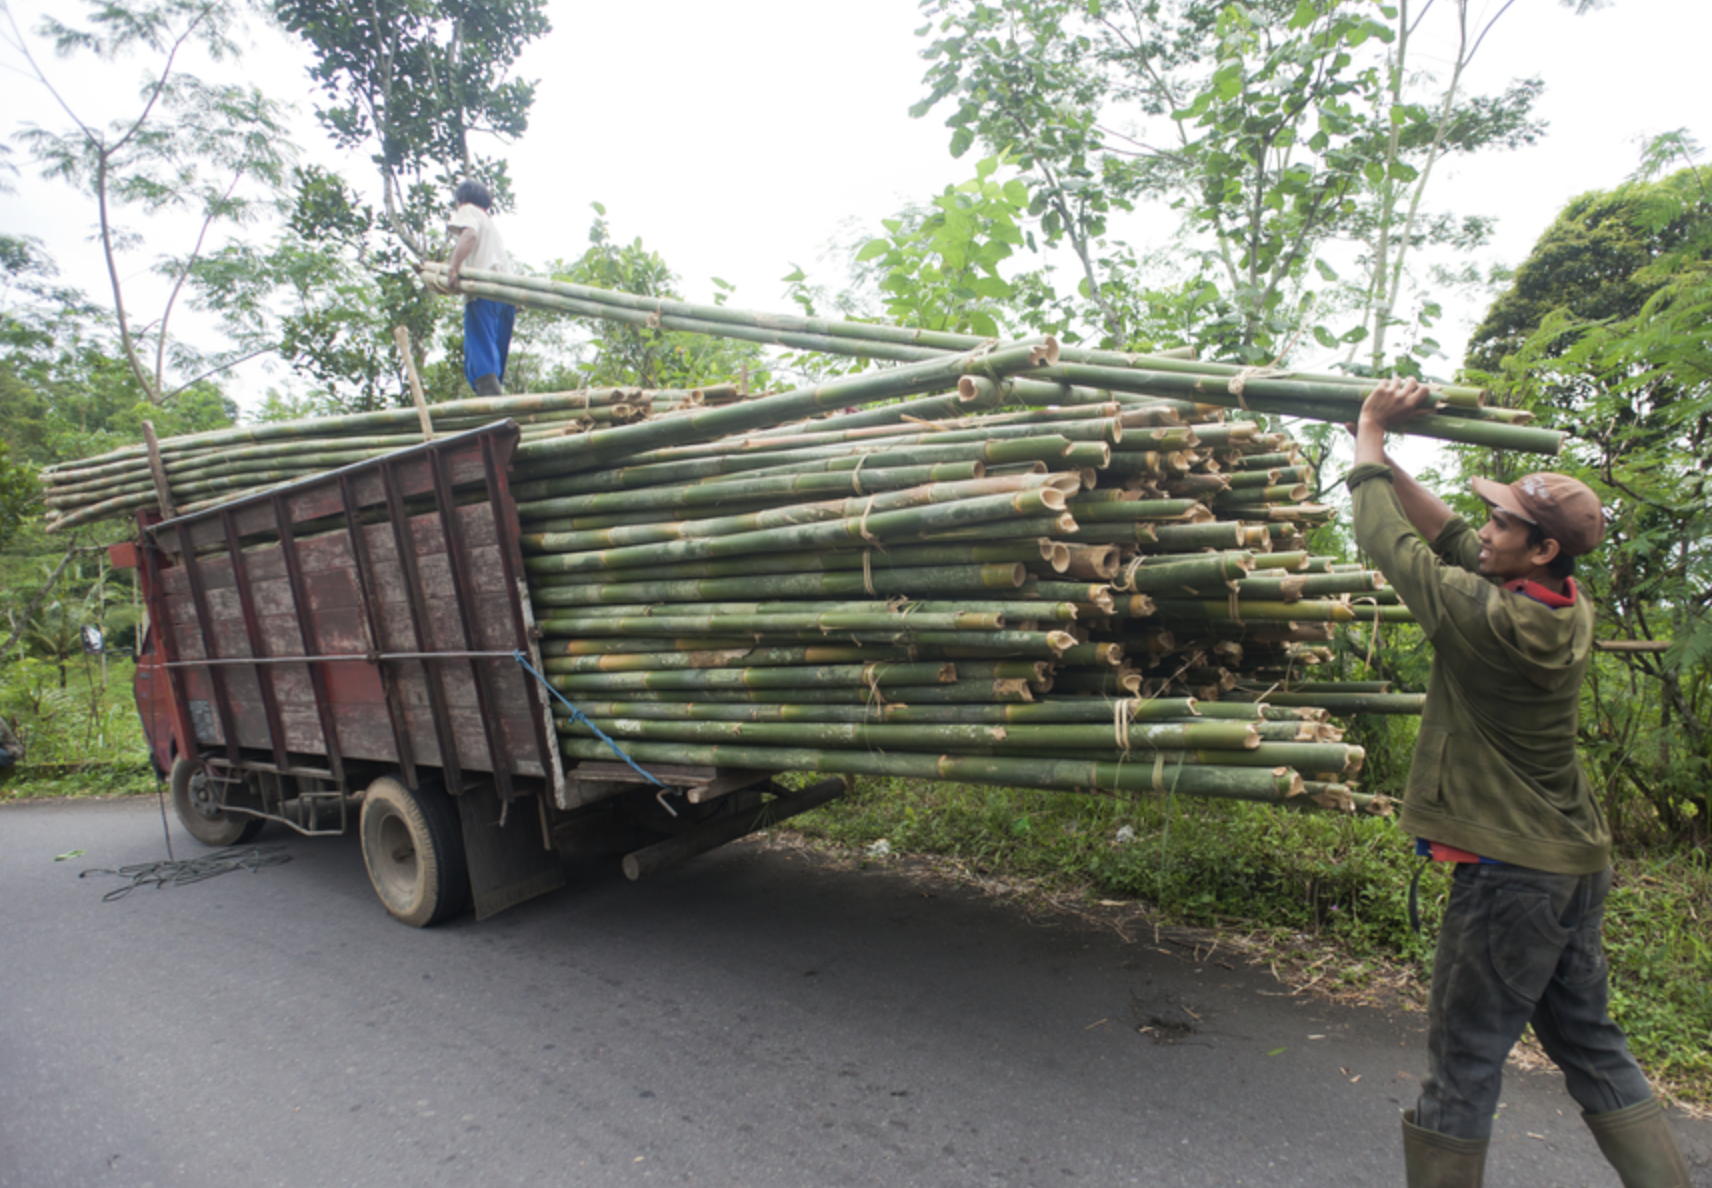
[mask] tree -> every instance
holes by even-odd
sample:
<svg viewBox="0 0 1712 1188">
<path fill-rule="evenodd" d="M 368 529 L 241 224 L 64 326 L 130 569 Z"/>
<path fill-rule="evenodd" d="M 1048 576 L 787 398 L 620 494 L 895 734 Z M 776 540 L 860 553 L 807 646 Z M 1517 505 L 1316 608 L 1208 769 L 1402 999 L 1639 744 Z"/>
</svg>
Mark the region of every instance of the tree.
<svg viewBox="0 0 1712 1188">
<path fill-rule="evenodd" d="M 511 67 L 526 45 L 549 32 L 544 0 L 508 0 L 473 5 L 466 0 L 383 0 L 359 9 L 330 0 L 277 0 L 271 7 L 282 25 L 308 43 L 317 61 L 310 74 L 326 100 L 316 114 L 339 148 L 368 151 L 381 187 L 379 209 L 372 208 L 349 181 L 324 171 L 308 170 L 298 176 L 290 232 L 261 264 L 263 273 L 287 298 L 285 309 L 269 311 L 269 293 L 252 283 L 247 307 L 258 328 L 276 318 L 282 356 L 315 386 L 317 406 L 359 411 L 409 399 L 392 335 L 395 327 L 404 326 L 430 398 L 453 395 L 461 381 L 428 360 L 435 343 L 461 349 L 461 331 L 443 324 L 444 308 L 419 283 L 413 265 L 444 252 L 444 220 L 455 181 L 480 176 L 503 209 L 511 203 L 505 160 L 476 153 L 475 138 L 486 135 L 506 143 L 525 132 L 535 84 L 510 77 Z M 525 343 L 533 326 L 524 324 L 513 348 L 524 347 L 508 375 L 514 386 L 532 367 Z"/>
<path fill-rule="evenodd" d="M 1571 430 L 1571 446 L 1555 466 L 1585 479 L 1604 494 L 1611 522 L 1605 546 L 1582 562 L 1577 577 L 1597 600 L 1603 619 L 1621 639 L 1671 641 L 1664 653 L 1621 653 L 1617 679 L 1592 682 L 1587 742 L 1612 787 L 1630 788 L 1673 831 L 1707 830 L 1712 821 L 1706 778 L 1712 774 L 1712 477 L 1712 176 L 1693 165 L 1658 180 L 1641 179 L 1574 199 L 1541 237 L 1508 291 L 1497 298 L 1470 344 L 1470 365 L 1506 402 L 1533 410 L 1541 423 Z M 1651 164 L 1693 147 L 1677 133 L 1655 144 Z M 1474 456 L 1464 464 L 1487 474 L 1516 470 L 1510 459 Z"/>
<path fill-rule="evenodd" d="M 593 358 L 559 372 L 564 386 L 636 386 L 655 389 L 691 388 L 736 380 L 745 374 L 755 387 L 764 387 L 769 377 L 766 355 L 758 344 L 601 320 L 590 327 Z M 595 218 L 589 230 L 589 248 L 574 263 L 555 262 L 549 269 L 555 279 L 649 297 L 678 299 L 677 278 L 661 255 L 647 248 L 639 237 L 624 245 L 613 238 L 604 205 L 594 203 Z M 721 304 L 731 288 L 714 277 Z"/>
<path fill-rule="evenodd" d="M 856 253 L 857 264 L 869 264 L 876 275 L 887 315 L 896 323 L 921 329 L 1000 336 L 1001 304 L 1016 297 L 1016 289 L 999 274 L 999 265 L 1026 241 L 1017 221 L 1028 203 L 1028 191 L 1021 179 L 994 180 L 1003 159 L 993 156 L 978 163 L 974 179 L 945 189 L 926 209 L 912 209 L 884 221 L 886 236 L 870 240 Z"/>
<path fill-rule="evenodd" d="M 204 260 L 197 274 L 204 300 L 220 314 L 226 334 L 249 350 L 274 352 L 311 385 L 309 404 L 323 412 L 363 412 L 411 400 L 393 338 L 393 326 L 408 329 L 417 368 L 422 371 L 441 317 L 435 298 L 419 282 L 409 253 L 343 177 L 313 165 L 294 172 L 292 202 L 284 231 L 271 245 L 231 244 Z"/>
<path fill-rule="evenodd" d="M 138 391 L 134 375 L 122 353 L 112 314 L 74 288 L 58 283 L 55 262 L 33 241 L 0 236 L 0 419 L 17 461 L 39 466 L 85 456 L 139 440 L 142 420 L 153 420 L 163 436 L 229 425 L 237 413 L 216 385 L 206 378 L 190 384 L 157 406 Z"/>
<path fill-rule="evenodd" d="M 341 149 L 369 148 L 380 178 L 385 224 L 417 260 L 434 254 L 430 228 L 441 222 L 453 184 L 459 176 L 482 176 L 504 206 L 508 192 L 504 161 L 475 154 L 471 134 L 482 133 L 510 141 L 525 132 L 535 84 L 509 77 L 509 70 L 526 45 L 550 31 L 543 0 L 382 0 L 356 7 L 338 0 L 276 0 L 273 9 L 282 25 L 308 42 L 318 61 L 310 73 L 329 101 L 316 114 Z"/>
<path fill-rule="evenodd" d="M 52 78 L 6 9 L 7 43 L 70 123 L 59 131 L 30 124 L 20 135 L 45 176 L 59 178 L 79 189 L 96 204 L 96 235 L 104 254 L 119 352 L 146 401 L 160 406 L 185 389 L 242 361 L 233 355 L 205 355 L 172 337 L 172 319 L 199 263 L 223 229 L 252 222 L 284 179 L 291 151 L 278 106 L 253 87 L 205 81 L 179 67 L 180 57 L 194 47 L 218 62 L 236 54 L 232 33 L 238 10 L 230 0 L 102 0 L 91 3 L 88 23 L 80 27 L 47 17 L 39 30 L 61 58 L 85 54 L 107 63 L 142 55 L 148 63 L 135 110 L 103 126 L 80 112 L 68 87 Z M 153 270 L 167 283 L 167 295 L 153 318 L 143 319 L 127 295 L 128 255 L 143 247 L 144 239 L 119 221 L 127 207 L 151 218 L 175 211 L 190 214 L 197 228 L 186 252 L 158 257 Z"/>
<path fill-rule="evenodd" d="M 4 550 L 21 524 L 40 511 L 40 488 L 31 467 L 12 458 L 9 444 L 0 439 L 0 551 Z"/>
<path fill-rule="evenodd" d="M 1191 313 L 1197 346 L 1256 362 L 1279 357 L 1308 328 L 1323 347 L 1378 337 L 1366 324 L 1366 310 L 1398 305 L 1408 247 L 1478 235 L 1481 225 L 1421 215 L 1420 193 L 1438 155 L 1521 142 L 1536 131 L 1526 116 L 1536 88 L 1523 84 L 1494 99 L 1463 99 L 1459 72 L 1479 40 L 1468 40 L 1443 99 L 1429 108 L 1405 93 L 1426 81 L 1410 71 L 1402 50 L 1417 23 L 1406 7 L 1333 0 L 1255 0 L 1244 5 L 1202 0 L 922 0 L 938 34 L 927 49 L 929 94 L 912 113 L 949 105 L 954 156 L 975 144 L 1012 151 L 1029 176 L 1030 206 L 1048 245 L 1068 245 L 1081 265 L 1080 291 L 1106 345 L 1130 346 L 1139 323 L 1180 324 Z M 1137 257 L 1107 240 L 1107 218 L 1147 198 L 1169 204 L 1182 218 L 1179 264 L 1165 285 L 1146 292 Z M 1366 245 L 1367 284 L 1342 284 L 1333 261 L 1342 244 Z M 1159 301 L 1164 313 L 1137 320 L 1135 309 Z M 1340 306 L 1354 324 L 1323 324 Z"/>
</svg>

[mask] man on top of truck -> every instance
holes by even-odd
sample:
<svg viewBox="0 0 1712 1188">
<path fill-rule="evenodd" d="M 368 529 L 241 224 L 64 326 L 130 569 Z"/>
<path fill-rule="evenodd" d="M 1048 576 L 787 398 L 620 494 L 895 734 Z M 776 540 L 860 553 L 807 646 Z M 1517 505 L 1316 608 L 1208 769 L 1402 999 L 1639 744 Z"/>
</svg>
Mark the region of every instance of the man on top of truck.
<svg viewBox="0 0 1712 1188">
<path fill-rule="evenodd" d="M 485 184 L 472 180 L 464 180 L 454 192 L 454 211 L 448 223 L 448 230 L 457 236 L 448 265 L 448 287 L 454 294 L 460 291 L 460 273 L 464 267 L 485 271 L 510 272 L 510 262 L 502 238 L 491 217 L 493 198 Z M 505 394 L 502 385 L 516 313 L 514 305 L 465 294 L 464 345 L 466 378 L 477 395 L 496 396 Z"/>
<path fill-rule="evenodd" d="M 1507 1055 L 1528 1024 L 1565 1075 L 1568 1090 L 1626 1188 L 1690 1188 L 1686 1165 L 1657 1099 L 1607 1010 L 1607 973 L 1600 936 L 1604 902 L 1612 881 L 1609 829 L 1575 753 L 1579 692 L 1592 646 L 1594 610 L 1573 579 L 1574 558 L 1595 548 L 1604 534 L 1603 512 L 1595 492 L 1568 475 L 1531 474 L 1510 485 L 1476 477 L 1472 487 L 1489 506 L 1491 519 L 1477 532 L 1385 455 L 1384 433 L 1429 410 L 1430 389 L 1412 379 L 1383 381 L 1364 402 L 1357 427 L 1356 464 L 1346 480 L 1353 494 L 1356 538 L 1410 608 L 1434 650 L 1432 673 L 1400 820 L 1424 853 L 1457 866 L 1437 948 L 1429 1006 L 1427 1075 L 1416 1108 L 1403 1114 L 1406 1177 L 1410 1188 L 1479 1188 Z"/>
</svg>

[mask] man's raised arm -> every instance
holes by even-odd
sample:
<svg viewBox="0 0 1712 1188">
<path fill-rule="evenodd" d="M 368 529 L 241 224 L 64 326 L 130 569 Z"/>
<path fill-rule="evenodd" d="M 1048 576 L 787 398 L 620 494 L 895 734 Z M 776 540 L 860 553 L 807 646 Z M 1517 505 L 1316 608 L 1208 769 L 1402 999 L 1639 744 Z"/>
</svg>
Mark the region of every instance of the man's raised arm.
<svg viewBox="0 0 1712 1188">
<path fill-rule="evenodd" d="M 1413 378 L 1393 379 L 1381 381 L 1364 403 L 1357 424 L 1355 464 L 1368 462 L 1386 465 L 1393 471 L 1393 486 L 1403 511 L 1412 526 L 1429 542 L 1434 542 L 1455 513 L 1440 499 L 1416 480 L 1384 450 L 1384 433 L 1428 411 L 1425 403 L 1430 396 L 1430 389 Z"/>
</svg>

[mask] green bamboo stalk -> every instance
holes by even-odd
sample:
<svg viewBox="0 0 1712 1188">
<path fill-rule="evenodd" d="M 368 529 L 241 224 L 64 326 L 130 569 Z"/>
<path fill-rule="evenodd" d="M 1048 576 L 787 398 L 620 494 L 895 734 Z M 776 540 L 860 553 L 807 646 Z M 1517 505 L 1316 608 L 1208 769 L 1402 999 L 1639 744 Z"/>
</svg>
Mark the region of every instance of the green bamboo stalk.
<svg viewBox="0 0 1712 1188">
<path fill-rule="evenodd" d="M 959 545 L 982 541 L 1012 541 L 1045 537 L 1069 538 L 1076 532 L 1076 521 L 1067 511 L 1045 516 L 1022 517 L 961 526 L 953 529 L 923 533 L 923 540 L 946 542 Z M 896 547 L 892 542 L 885 542 L 886 551 L 895 551 Z M 1137 524 L 1136 531 L 1143 531 L 1151 526 Z"/>
<path fill-rule="evenodd" d="M 1367 593 L 1379 589 L 1385 579 L 1377 572 L 1360 572 L 1347 574 L 1298 574 L 1281 577 L 1275 576 L 1248 577 L 1238 581 L 1238 594 L 1244 599 L 1277 600 L 1354 593 Z M 1289 598 L 1285 598 L 1285 590 L 1293 591 Z"/>
<path fill-rule="evenodd" d="M 761 575 L 830 572 L 904 570 L 953 566 L 1022 563 L 1056 568 L 1069 549 L 1043 538 L 989 543 L 897 545 L 882 549 L 781 553 L 730 559 L 706 559 L 667 565 L 576 574 L 534 575 L 530 581 L 534 598 L 552 603 L 557 586 L 687 580 Z M 565 595 L 568 604 L 581 595 Z"/>
<path fill-rule="evenodd" d="M 578 708 L 595 720 L 615 718 L 680 721 L 789 722 L 865 722 L 924 725 L 943 723 L 1002 725 L 1039 725 L 1051 723 L 1100 723 L 1113 732 L 1119 721 L 1162 721 L 1195 716 L 1194 704 L 1185 699 L 1133 702 L 1128 717 L 1119 719 L 1117 704 L 1090 698 L 1048 700 L 1022 704 L 989 704 L 981 703 L 912 705 L 895 702 L 869 702 L 861 705 L 650 701 L 582 701 Z M 1231 705 L 1224 708 L 1236 711 L 1221 720 L 1261 721 L 1254 706 Z"/>
<path fill-rule="evenodd" d="M 963 502 L 985 497 L 1039 491 L 1046 488 L 1075 490 L 1078 481 L 1073 476 L 1025 475 L 968 480 L 964 482 L 926 484 L 860 498 L 789 504 L 741 514 L 671 522 L 633 524 L 571 532 L 532 532 L 520 536 L 525 553 L 567 553 L 617 549 L 625 546 L 760 533 L 834 521 L 861 520 L 874 514 Z"/>
<path fill-rule="evenodd" d="M 1204 504 L 1194 499 L 1085 500 L 1079 496 L 1071 500 L 1068 509 L 1085 529 L 1108 524 L 1123 524 L 1138 521 L 1177 521 L 1193 523 L 1210 520 L 1211 516 Z"/>
<path fill-rule="evenodd" d="M 559 497 L 668 485 L 679 486 L 692 481 L 727 478 L 744 473 L 756 478 L 776 474 L 843 471 L 978 462 L 989 467 L 1017 462 L 1062 463 L 1071 442 L 1053 434 L 1033 438 L 868 449 L 833 446 L 808 450 L 663 461 L 559 476 L 518 483 L 513 487 L 513 496 L 524 503 Z"/>
<path fill-rule="evenodd" d="M 648 450 L 770 425 L 833 408 L 871 404 L 885 399 L 932 392 L 971 372 L 999 376 L 1056 359 L 1057 344 L 1050 340 L 1043 346 L 1022 346 L 947 356 L 717 408 L 699 410 L 666 418 L 518 447 L 515 472 L 522 478 L 600 466 L 614 459 Z"/>
<path fill-rule="evenodd" d="M 1270 553 L 1254 553 L 1255 569 L 1275 571 L 1279 570 L 1308 572 L 1309 557 L 1305 551 L 1279 551 Z"/>
<path fill-rule="evenodd" d="M 604 583 L 563 588 L 549 605 L 568 606 L 623 602 L 693 602 L 763 597 L 855 597 L 867 594 L 885 596 L 1020 588 L 1026 573 L 1020 562 L 975 566 L 950 566 L 914 569 L 876 568 L 867 576 L 859 572 L 792 574 L 764 574 L 749 578 L 712 578 L 675 581 Z"/>
<path fill-rule="evenodd" d="M 986 725 L 945 723 L 926 725 L 812 722 L 665 721 L 617 717 L 592 720 L 593 725 L 614 738 L 707 744 L 740 743 L 761 746 L 882 749 L 888 751 L 1001 753 L 1008 749 L 1026 749 L 1043 741 L 1056 746 L 1060 740 L 1089 751 L 1162 750 L 1239 751 L 1258 747 L 1258 737 L 1251 723 L 1214 722 L 1190 724 L 1146 723 L 1130 725 L 1126 731 L 1127 746 L 1118 744 L 1111 726 L 1049 725 Z M 576 724 L 560 732 L 575 737 L 594 737 L 590 728 Z"/>
<path fill-rule="evenodd" d="M 914 631 L 958 631 L 1003 630 L 1003 616 L 974 614 L 954 615 L 912 615 L 907 621 L 894 614 L 806 613 L 798 614 L 734 615 L 656 615 L 617 617 L 581 617 L 574 620 L 544 619 L 539 624 L 544 635 L 678 635 L 804 631 L 845 633 L 855 631 L 906 633 Z"/>
<path fill-rule="evenodd" d="M 1292 603 L 1256 602 L 1240 602 L 1240 617 L 1244 620 L 1296 620 L 1342 622 L 1413 622 L 1413 617 L 1402 607 L 1357 607 L 1341 601 L 1304 600 Z M 1229 621 L 1234 618 L 1228 601 L 1203 601 L 1176 599 L 1158 599 L 1157 610 L 1162 617 Z"/>
<path fill-rule="evenodd" d="M 966 681 L 948 685 L 898 686 L 877 690 L 864 687 L 779 689 L 715 689 L 694 691 L 694 702 L 701 704 L 890 705 L 1026 704 L 1034 699 L 1028 681 L 1004 680 L 985 683 Z M 628 700 L 682 701 L 687 695 L 681 691 L 655 691 L 636 690 L 625 693 Z"/>
<path fill-rule="evenodd" d="M 1405 693 L 1317 693 L 1271 692 L 1265 699 L 1270 703 L 1282 706 L 1312 705 L 1339 714 L 1387 714 L 1418 715 L 1424 711 L 1425 694 Z M 1241 697 L 1241 693 L 1233 693 L 1232 697 Z"/>
<path fill-rule="evenodd" d="M 1291 683 L 1289 691 L 1303 693 L 1325 692 L 1332 693 L 1385 693 L 1391 691 L 1392 682 L 1387 680 L 1371 681 L 1341 681 L 1299 680 Z"/>
<path fill-rule="evenodd" d="M 524 523 L 553 517 L 705 507 L 728 507 L 742 502 L 779 499 L 794 496 L 813 498 L 841 494 L 860 496 L 932 483 L 967 481 L 983 477 L 984 465 L 979 460 L 950 464 L 756 476 L 739 476 L 719 481 L 702 481 L 690 484 L 556 498 L 518 504 L 519 516 Z"/>
<path fill-rule="evenodd" d="M 586 672 L 549 676 L 550 685 L 571 697 L 589 691 L 610 693 L 636 689 L 692 691 L 727 688 L 778 689 L 841 687 L 869 689 L 888 686 L 955 682 L 957 667 L 948 663 L 879 662 L 870 664 L 710 669 L 706 670 L 663 670 L 620 672 Z"/>
<path fill-rule="evenodd" d="M 1244 550 L 1186 558 L 1159 559 L 1159 563 L 1141 563 L 1153 559 L 1138 557 L 1114 584 L 1117 588 L 1137 593 L 1209 586 L 1222 587 L 1230 581 L 1246 577 L 1256 564 L 1257 554 Z"/>
<path fill-rule="evenodd" d="M 957 782 L 1132 794 L 1154 789 L 1153 773 L 1147 765 L 1091 762 L 1083 760 L 883 753 L 872 751 L 637 742 L 626 748 L 638 762 L 700 765 L 774 771 L 798 771 L 947 780 Z M 1301 779 L 1285 769 L 1207 767 L 1178 764 L 1165 766 L 1160 790 L 1180 793 L 1279 802 L 1300 793 Z M 567 758 L 603 760 L 611 754 L 598 740 L 572 739 L 560 742 Z"/>
<path fill-rule="evenodd" d="M 861 542 L 889 542 L 988 521 L 1062 511 L 1066 502 L 1063 493 L 1051 487 L 1008 494 L 966 499 L 951 503 L 873 513 L 826 522 L 738 533 L 729 536 L 661 542 L 568 554 L 539 555 L 525 558 L 525 568 L 532 573 L 575 572 L 755 553 L 794 551 L 809 547 L 848 546 Z"/>
<path fill-rule="evenodd" d="M 600 672 L 633 672 L 697 670 L 744 667 L 749 668 L 915 662 L 925 658 L 906 647 L 875 647 L 850 644 L 760 645 L 740 642 L 737 646 L 719 649 L 697 649 L 686 651 L 615 652 L 560 656 L 544 652 L 542 671 L 552 676 Z"/>
</svg>

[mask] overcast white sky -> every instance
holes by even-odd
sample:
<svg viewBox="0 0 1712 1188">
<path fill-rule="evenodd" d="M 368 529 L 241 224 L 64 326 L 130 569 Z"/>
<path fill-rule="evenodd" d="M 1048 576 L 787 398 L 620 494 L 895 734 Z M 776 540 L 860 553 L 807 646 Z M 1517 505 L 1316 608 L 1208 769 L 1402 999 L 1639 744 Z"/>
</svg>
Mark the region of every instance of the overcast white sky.
<svg viewBox="0 0 1712 1188">
<path fill-rule="evenodd" d="M 824 284 L 842 280 L 836 264 L 820 259 L 829 241 L 853 223 L 878 231 L 878 220 L 971 174 L 973 159 L 951 160 L 941 115 L 911 120 L 906 109 L 923 94 L 916 0 L 719 0 L 655 0 L 643 6 L 555 3 L 549 5 L 554 32 L 530 50 L 518 73 L 541 80 L 530 132 L 508 151 L 519 204 L 503 225 L 512 254 L 535 263 L 582 252 L 594 200 L 604 203 L 617 236 L 640 236 L 680 274 L 687 299 L 707 300 L 716 274 L 736 285 L 735 305 L 785 310 L 781 277 L 798 263 Z M 1621 182 L 1635 168 L 1640 138 L 1678 127 L 1709 137 L 1703 51 L 1712 30 L 1712 7 L 1700 0 L 1617 0 L 1604 10 L 1577 18 L 1554 0 L 1517 0 L 1482 49 L 1467 86 L 1476 91 L 1497 91 L 1511 78 L 1537 76 L 1547 84 L 1539 112 L 1552 127 L 1539 147 L 1452 164 L 1436 178 L 1428 198 L 1435 207 L 1500 217 L 1490 262 L 1517 263 L 1570 196 Z M 18 154 L 17 193 L 0 197 L 0 227 L 44 239 L 67 279 L 101 295 L 106 286 L 96 246 L 88 240 L 93 211 L 63 186 L 39 180 Z M 336 159 L 311 115 L 305 51 L 257 22 L 243 72 L 271 94 L 296 100 L 305 155 L 363 177 L 362 161 Z M 84 61 L 50 64 L 76 103 L 122 109 L 138 70 L 128 65 L 94 67 Z M 0 53 L 0 134 L 10 136 L 23 121 L 63 122 L 6 51 Z M 1141 247 L 1160 242 L 1170 227 L 1156 215 L 1139 214 L 1111 230 Z M 281 376 L 247 369 L 237 394 L 248 404 Z M 1469 306 L 1439 336 L 1456 348 L 1481 311 Z M 142 228 L 165 249 L 178 249 L 172 225 Z M 38 3 L 12 3 L 21 26 L 36 24 Z"/>
</svg>

